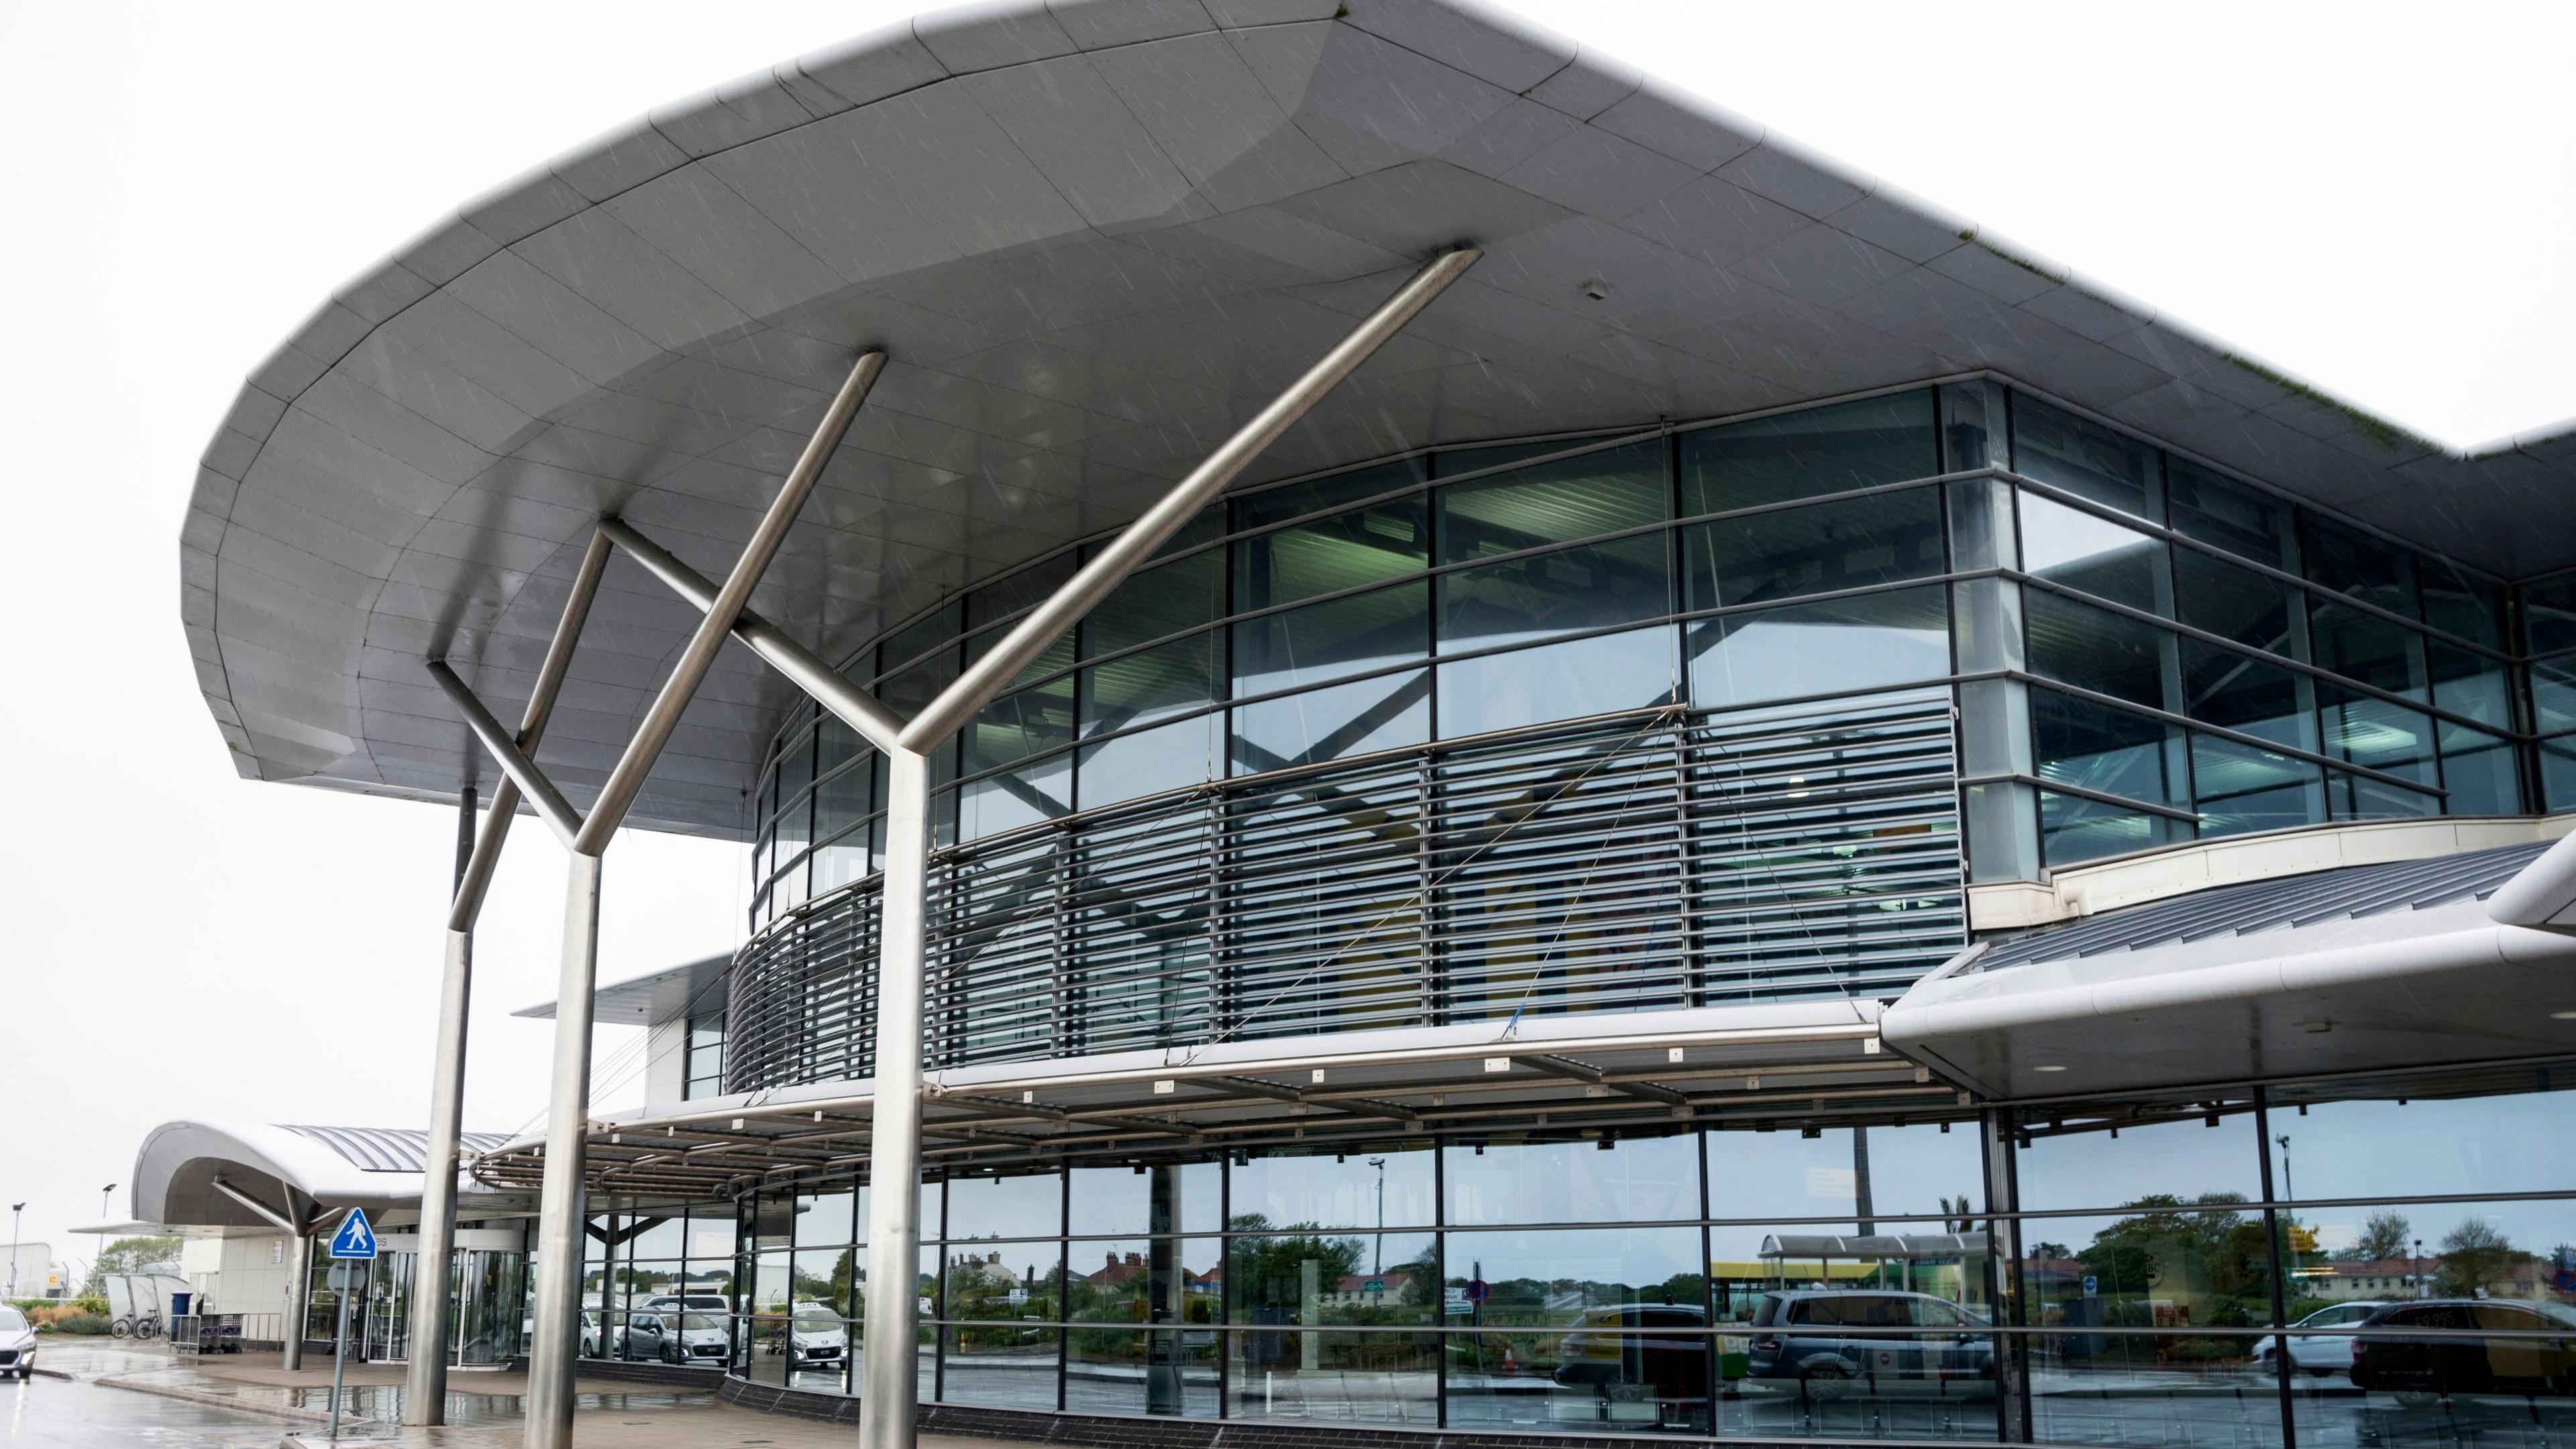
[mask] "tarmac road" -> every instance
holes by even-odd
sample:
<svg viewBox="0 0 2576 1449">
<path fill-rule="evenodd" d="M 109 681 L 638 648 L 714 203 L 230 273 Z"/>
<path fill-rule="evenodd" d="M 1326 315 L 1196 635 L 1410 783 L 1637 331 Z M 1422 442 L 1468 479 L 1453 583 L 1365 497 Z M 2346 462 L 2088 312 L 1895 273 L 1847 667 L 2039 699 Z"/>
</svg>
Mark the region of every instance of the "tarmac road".
<svg viewBox="0 0 2576 1449">
<path fill-rule="evenodd" d="M 30 1381 L 0 1383 L 0 1444 L 15 1449 L 173 1449 L 275 1449 L 283 1426 L 275 1419 L 81 1382 L 39 1376 Z"/>
</svg>

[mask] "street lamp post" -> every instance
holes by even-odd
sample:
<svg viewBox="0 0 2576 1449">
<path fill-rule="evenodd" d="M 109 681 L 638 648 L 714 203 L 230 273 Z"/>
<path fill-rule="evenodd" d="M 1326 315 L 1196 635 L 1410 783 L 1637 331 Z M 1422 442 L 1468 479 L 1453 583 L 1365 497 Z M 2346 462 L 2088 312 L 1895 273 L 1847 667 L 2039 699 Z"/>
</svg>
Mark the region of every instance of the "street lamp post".
<svg viewBox="0 0 2576 1449">
<path fill-rule="evenodd" d="M 1386 1160 L 1383 1156 L 1367 1159 L 1369 1165 L 1377 1170 L 1376 1201 L 1376 1231 L 1373 1255 L 1373 1275 L 1383 1275 L 1383 1240 L 1385 1173 Z"/>
<path fill-rule="evenodd" d="M 102 1199 L 101 1218 L 103 1223 L 108 1216 L 110 1196 L 118 1184 L 112 1182 L 102 1187 Z"/>
<path fill-rule="evenodd" d="M 20 1218 L 25 1203 L 21 1201 L 12 1205 L 12 1232 L 6 1296 L 12 1298 L 17 1297 L 17 1265 L 20 1234 L 19 1230 Z"/>
<path fill-rule="evenodd" d="M 2427 1296 L 2423 1277 L 2422 1260 L 2422 1238 L 2413 1238 L 2413 1274 L 2416 1299 L 2421 1299 Z"/>
</svg>

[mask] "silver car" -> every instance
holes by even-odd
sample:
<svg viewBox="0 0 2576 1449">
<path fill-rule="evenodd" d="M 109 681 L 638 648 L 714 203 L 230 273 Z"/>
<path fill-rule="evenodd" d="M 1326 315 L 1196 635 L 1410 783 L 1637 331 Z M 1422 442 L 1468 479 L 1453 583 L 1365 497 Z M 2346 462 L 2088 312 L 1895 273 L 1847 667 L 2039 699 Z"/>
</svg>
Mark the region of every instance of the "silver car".
<svg viewBox="0 0 2576 1449">
<path fill-rule="evenodd" d="M 31 1379 L 37 1350 L 37 1339 L 34 1329 L 19 1310 L 0 1304 L 0 1378 L 13 1374 L 22 1381 Z"/>
</svg>

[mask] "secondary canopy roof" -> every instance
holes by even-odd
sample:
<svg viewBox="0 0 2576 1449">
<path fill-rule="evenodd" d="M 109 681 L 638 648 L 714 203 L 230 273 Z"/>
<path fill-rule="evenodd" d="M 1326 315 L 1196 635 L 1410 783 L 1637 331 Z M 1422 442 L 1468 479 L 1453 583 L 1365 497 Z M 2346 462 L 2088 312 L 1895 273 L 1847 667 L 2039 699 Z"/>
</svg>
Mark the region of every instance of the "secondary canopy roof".
<svg viewBox="0 0 2576 1449">
<path fill-rule="evenodd" d="M 1129 518 L 1439 246 L 1472 238 L 1488 256 L 1265 460 L 1268 477 L 1436 443 L 1724 414 L 1990 367 L 2507 576 L 2576 562 L 2576 532 L 2519 527 L 2576 482 L 2576 437 L 2557 430 L 2458 459 L 2023 251 L 1602 55 L 1448 0 L 1024 0 L 929 17 L 743 78 L 656 112 L 468 203 L 336 294 L 253 375 L 207 451 L 183 537 L 183 614 L 206 697 L 245 775 L 389 793 L 449 793 L 479 772 L 473 745 L 420 666 L 442 654 L 506 717 L 524 697 L 592 521 L 618 511 L 700 568 L 721 574 L 857 348 L 882 344 L 894 360 L 753 603 L 830 656 L 976 578 Z M 595 789 L 697 615 L 619 561 L 540 755 L 578 805 Z M 703 688 L 631 817 L 637 825 L 735 835 L 745 786 L 788 693 L 736 651 Z"/>
<path fill-rule="evenodd" d="M 320 1211 L 356 1206 L 415 1214 L 421 1194 L 426 1133 L 418 1130 L 348 1128 L 178 1120 L 155 1127 L 140 1146 L 131 1180 L 131 1214 L 141 1222 L 179 1226 L 274 1228 L 273 1215 L 310 1220 Z M 469 1154 L 496 1149 L 508 1139 L 497 1134 L 465 1133 L 460 1140 Z M 463 1174 L 459 1174 L 468 1205 L 504 1206 Z M 262 1206 L 254 1209 L 234 1193 L 244 1194 Z"/>
</svg>

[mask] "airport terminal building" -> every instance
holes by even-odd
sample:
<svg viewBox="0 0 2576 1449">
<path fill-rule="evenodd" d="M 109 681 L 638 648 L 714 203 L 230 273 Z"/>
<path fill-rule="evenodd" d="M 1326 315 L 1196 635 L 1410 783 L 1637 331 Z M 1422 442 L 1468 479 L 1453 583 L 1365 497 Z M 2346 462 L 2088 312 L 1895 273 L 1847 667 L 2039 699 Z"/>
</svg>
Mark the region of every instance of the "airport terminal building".
<svg viewBox="0 0 2576 1449">
<path fill-rule="evenodd" d="M 919 20 L 683 101 L 484 196 L 347 288 L 253 376 L 205 460 L 183 546 L 183 610 L 209 704 L 245 776 L 445 802 L 527 798 L 575 852 L 575 920 L 616 821 L 747 842 L 753 901 L 741 950 L 595 991 L 570 939 L 555 1126 L 470 1144 L 463 1194 L 483 1355 L 508 1357 L 507 1288 L 582 1243 L 574 1353 L 704 1374 L 747 1403 L 857 1420 L 873 1363 L 909 1369 L 922 1425 L 1004 1435 L 1209 1441 L 1227 1423 L 1354 1433 L 2298 1446 L 2576 1443 L 2576 846 L 2576 433 L 2453 453 L 1654 78 L 1451 0 L 1028 0 Z M 648 1025 L 650 1103 L 635 1113 L 585 1109 L 586 1021 Z M 525 1229 L 578 1173 L 578 1236 Z"/>
</svg>

